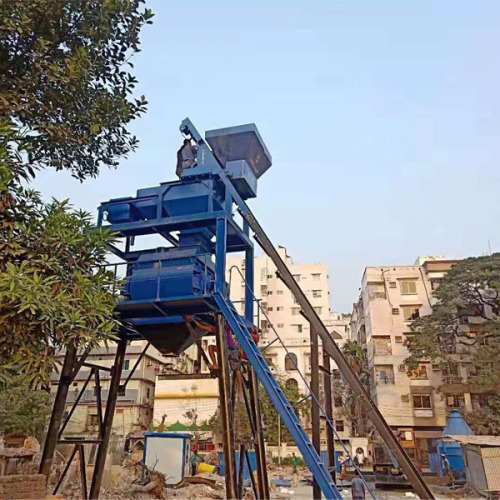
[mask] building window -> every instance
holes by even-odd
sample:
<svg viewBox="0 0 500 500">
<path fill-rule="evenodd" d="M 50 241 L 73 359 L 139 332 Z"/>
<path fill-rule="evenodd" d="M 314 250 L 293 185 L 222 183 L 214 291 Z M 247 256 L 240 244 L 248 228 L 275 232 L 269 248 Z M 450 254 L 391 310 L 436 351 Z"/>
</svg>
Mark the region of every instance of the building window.
<svg viewBox="0 0 500 500">
<path fill-rule="evenodd" d="M 377 283 L 373 282 L 368 284 L 368 291 L 370 299 L 386 299 L 386 296 L 385 285 L 382 281 L 382 283 Z"/>
<path fill-rule="evenodd" d="M 267 311 L 273 311 L 273 307 L 269 307 L 268 306 Z"/>
<path fill-rule="evenodd" d="M 430 394 L 413 394 L 413 405 L 414 409 L 432 409 L 431 396 Z"/>
<path fill-rule="evenodd" d="M 300 279 L 301 275 L 299 274 L 294 274 L 293 277 L 294 278 L 296 282 L 300 282 Z"/>
<path fill-rule="evenodd" d="M 342 397 L 340 396 L 335 396 L 334 399 L 334 406 L 337 407 L 342 407 Z"/>
<path fill-rule="evenodd" d="M 273 293 L 273 291 L 269 291 L 268 290 L 267 295 L 272 295 Z"/>
<path fill-rule="evenodd" d="M 89 414 L 89 425 L 91 426 L 95 426 L 99 425 L 99 421 L 98 416 L 97 414 Z"/>
<path fill-rule="evenodd" d="M 463 394 L 454 394 L 452 395 L 445 395 L 446 405 L 448 409 L 459 409 L 464 408 L 465 404 L 465 399 Z"/>
<path fill-rule="evenodd" d="M 415 370 L 410 371 L 409 375 L 410 379 L 417 380 L 424 380 L 428 379 L 427 365 L 421 364 L 423 365 L 419 365 Z"/>
<path fill-rule="evenodd" d="M 394 373 L 394 369 L 392 365 L 375 365 L 375 379 L 377 385 L 383 385 L 394 384 L 395 380 Z"/>
<path fill-rule="evenodd" d="M 417 290 L 416 283 L 418 283 L 414 280 L 401 280 L 400 282 L 400 286 L 401 294 L 404 295 L 413 295 L 417 294 Z"/>
<path fill-rule="evenodd" d="M 125 370 L 126 371 L 130 369 L 130 361 L 131 360 L 127 359 L 124 361 L 123 370 Z"/>
<path fill-rule="evenodd" d="M 277 326 L 277 328 L 283 328 L 284 326 L 284 324 L 282 323 L 278 323 Z"/>
<path fill-rule="evenodd" d="M 421 306 L 411 305 L 407 305 L 405 306 L 401 306 L 401 308 L 403 312 L 403 317 L 404 321 L 412 321 L 417 319 L 420 317 L 419 312 L 419 310 Z"/>
<path fill-rule="evenodd" d="M 150 396 L 150 390 L 151 392 L 150 388 L 147 388 L 146 393 L 146 398 L 149 402 Z"/>
<path fill-rule="evenodd" d="M 312 297 L 315 298 L 321 298 L 322 296 L 322 291 L 320 290 L 312 290 Z"/>
<path fill-rule="evenodd" d="M 302 333 L 303 329 L 303 326 L 299 324 L 295 324 L 291 325 L 291 328 L 294 333 Z"/>
<path fill-rule="evenodd" d="M 285 369 L 286 371 L 297 370 L 298 363 L 297 356 L 295 353 L 288 353 L 285 357 Z"/>
<path fill-rule="evenodd" d="M 310 276 L 312 276 L 313 281 L 320 281 L 321 275 L 320 273 L 314 273 Z"/>
<path fill-rule="evenodd" d="M 397 283 L 393 281 L 389 282 L 389 288 L 397 288 Z"/>
<path fill-rule="evenodd" d="M 285 384 L 288 389 L 297 389 L 298 391 L 298 381 L 293 378 L 291 378 L 287 380 Z"/>
<path fill-rule="evenodd" d="M 279 290 L 275 293 L 277 293 L 277 295 L 283 295 L 283 290 Z"/>
<path fill-rule="evenodd" d="M 277 309 L 277 311 L 283 311 L 284 309 L 284 307 L 282 306 L 278 306 Z"/>
<path fill-rule="evenodd" d="M 392 355 L 392 347 L 391 340 L 389 336 L 383 337 L 372 337 L 373 348 L 374 350 L 374 354 L 382 356 L 387 355 Z"/>
<path fill-rule="evenodd" d="M 342 420 L 335 420 L 335 427 L 337 432 L 344 432 L 344 421 Z"/>
<path fill-rule="evenodd" d="M 442 278 L 433 278 L 430 280 L 431 284 L 431 290 L 433 291 L 437 290 L 437 289 L 440 285 L 442 281 Z"/>
<path fill-rule="evenodd" d="M 322 307 L 314 307 L 315 312 L 319 315 L 323 314 L 322 313 Z"/>
<path fill-rule="evenodd" d="M 300 307 L 292 307 L 291 312 L 292 315 L 299 315 L 300 313 L 300 309 L 301 311 Z"/>
<path fill-rule="evenodd" d="M 125 396 L 126 394 L 126 386 L 122 385 L 120 385 L 118 391 L 118 396 Z"/>
</svg>

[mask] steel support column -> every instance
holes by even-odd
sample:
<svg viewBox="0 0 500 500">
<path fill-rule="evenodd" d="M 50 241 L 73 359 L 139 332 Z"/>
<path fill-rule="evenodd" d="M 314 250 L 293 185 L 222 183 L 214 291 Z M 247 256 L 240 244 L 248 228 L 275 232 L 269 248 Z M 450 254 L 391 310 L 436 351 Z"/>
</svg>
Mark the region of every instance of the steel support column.
<svg viewBox="0 0 500 500">
<path fill-rule="evenodd" d="M 94 470 L 89 498 L 93 500 L 98 499 L 100 490 L 108 448 L 112 430 L 112 426 L 120 384 L 121 375 L 124 363 L 127 344 L 127 337 L 125 333 L 121 332 L 120 340 L 118 342 L 114 364 L 111 373 L 111 378 L 103 425 L 102 441 L 99 445 L 95 462 Z"/>
<path fill-rule="evenodd" d="M 251 405 L 253 420 L 255 427 L 255 447 L 257 463 L 258 490 L 259 492 L 260 498 L 265 500 L 269 499 L 269 487 L 265 451 L 265 447 L 261 416 L 260 407 L 259 389 L 258 380 L 254 369 L 249 367 L 249 385 L 251 401 Z"/>
<path fill-rule="evenodd" d="M 311 390 L 317 399 L 320 400 L 319 367 L 319 356 L 318 335 L 311 324 L 310 331 L 311 350 L 310 354 L 311 358 Z M 319 405 L 313 399 L 311 409 L 312 431 L 312 443 L 319 456 L 321 456 L 321 440 L 320 417 Z M 321 489 L 315 478 L 313 478 L 313 500 L 321 500 Z"/>
<path fill-rule="evenodd" d="M 217 314 L 217 329 L 216 340 L 218 352 L 218 363 L 220 371 L 219 380 L 219 395 L 223 432 L 223 437 L 225 464 L 226 498 L 231 499 L 236 498 L 237 486 L 234 440 L 233 432 L 231 428 L 229 411 L 230 403 L 230 391 L 229 368 L 227 349 L 225 338 L 225 328 L 222 314 Z"/>
<path fill-rule="evenodd" d="M 216 224 L 216 240 L 215 244 L 216 250 L 215 254 L 216 270 L 216 281 L 215 285 L 216 291 L 224 294 L 226 265 L 227 221 L 225 218 L 218 218 Z"/>
<path fill-rule="evenodd" d="M 333 423 L 333 411 L 332 390 L 331 373 L 330 356 L 325 352 L 323 352 L 323 361 L 322 365 L 324 369 L 324 382 L 325 404 L 325 412 L 329 421 Z M 333 429 L 327 422 L 326 430 L 328 462 L 328 466 L 330 470 L 333 481 L 336 482 L 335 461 L 335 445 Z"/>
<path fill-rule="evenodd" d="M 55 398 L 49 425 L 45 441 L 39 469 L 39 473 L 47 476 L 47 484 L 50 474 L 53 457 L 56 449 L 60 427 L 65 408 L 68 393 L 70 385 L 73 379 L 73 368 L 76 362 L 77 356 L 77 349 L 73 346 L 69 346 L 67 349 Z"/>
</svg>

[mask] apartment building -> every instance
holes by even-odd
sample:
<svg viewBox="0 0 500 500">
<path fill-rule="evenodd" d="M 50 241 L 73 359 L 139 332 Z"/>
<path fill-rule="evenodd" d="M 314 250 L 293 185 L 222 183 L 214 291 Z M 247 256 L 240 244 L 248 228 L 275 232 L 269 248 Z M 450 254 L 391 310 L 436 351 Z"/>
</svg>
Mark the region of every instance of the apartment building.
<svg viewBox="0 0 500 500">
<path fill-rule="evenodd" d="M 158 373 L 165 370 L 169 367 L 175 368 L 184 360 L 174 359 L 168 359 L 162 356 L 154 347 L 150 346 L 125 388 L 119 392 L 113 425 L 113 434 L 119 437 L 125 438 L 130 435 L 148 429 L 152 421 L 155 396 L 156 377 Z M 92 377 L 83 395 L 65 430 L 65 435 L 72 436 L 82 436 L 97 435 L 98 417 L 96 398 L 97 392 L 95 381 Z M 116 344 L 111 343 L 108 349 L 103 346 L 91 351 L 86 362 L 109 368 L 113 366 L 116 350 Z M 146 344 L 146 341 L 133 341 L 127 348 L 122 375 L 121 382 L 125 382 Z M 84 366 L 78 373 L 71 386 L 67 398 L 65 415 L 68 414 L 90 373 L 90 368 Z M 111 374 L 107 371 L 100 371 L 101 391 L 101 396 L 103 403 L 107 399 Z M 52 381 L 52 391 L 56 391 L 59 380 L 59 375 L 55 374 Z M 64 355 L 61 353 L 61 362 Z"/>
<path fill-rule="evenodd" d="M 303 378 L 309 383 L 311 375 L 311 358 L 310 325 L 300 312 L 301 308 L 291 293 L 276 274 L 276 268 L 270 258 L 264 255 L 254 258 L 254 293 L 261 307 L 254 310 L 254 321 L 262 330 L 261 347 L 266 348 L 265 355 L 274 373 L 285 380 L 286 384 L 296 385 L 301 393 L 307 393 L 307 388 Z M 350 322 L 350 315 L 330 312 L 329 274 L 326 264 L 322 263 L 303 264 L 294 262 L 284 247 L 279 247 L 278 251 L 336 342 L 341 346 L 349 336 Z M 245 294 L 245 284 L 243 278 L 245 267 L 245 259 L 233 257 L 228 259 L 228 277 L 231 298 L 242 314 Z M 340 438 L 348 442 L 351 435 L 351 426 L 340 414 L 342 403 L 335 399 L 335 424 Z M 332 361 L 332 368 L 335 378 L 340 379 L 340 373 Z M 322 444 L 326 446 L 325 428 L 323 423 Z M 320 364 L 322 363 L 322 348 L 319 344 Z M 278 334 L 284 343 L 275 340 Z M 311 422 L 304 422 L 306 429 Z"/>
<path fill-rule="evenodd" d="M 305 384 L 298 371 L 310 378 L 310 329 L 308 321 L 300 314 L 301 309 L 291 293 L 276 274 L 276 268 L 267 254 L 254 258 L 254 294 L 261 307 L 256 307 L 254 313 L 254 321 L 262 330 L 261 346 L 265 346 L 272 343 L 278 334 L 285 347 L 278 341 L 274 343 L 265 351 L 273 370 L 286 378 L 288 384 L 296 384 L 301 392 L 305 392 Z M 330 297 L 327 266 L 323 263 L 313 264 L 300 264 L 294 263 L 284 247 L 278 247 L 281 256 L 313 305 L 317 313 L 324 322 L 330 318 Z M 228 260 L 228 279 L 231 299 L 239 308 L 240 313 L 244 312 L 245 283 L 241 275 L 244 275 L 245 259 L 231 256 Z"/>
<path fill-rule="evenodd" d="M 428 466 L 428 455 L 435 452 L 436 440 L 440 437 L 450 411 L 457 408 L 472 410 L 471 395 L 467 392 L 458 373 L 442 373 L 439 366 L 423 361 L 412 374 L 407 374 L 404 362 L 409 354 L 405 344 L 411 337 L 410 325 L 416 318 L 432 313 L 433 294 L 446 274 L 456 261 L 431 256 L 418 258 L 414 265 L 404 266 L 367 267 L 364 272 L 359 300 L 354 306 L 351 320 L 350 337 L 365 346 L 371 378 L 370 385 L 371 395 L 390 426 L 397 432 L 402 444 L 422 467 Z"/>
</svg>

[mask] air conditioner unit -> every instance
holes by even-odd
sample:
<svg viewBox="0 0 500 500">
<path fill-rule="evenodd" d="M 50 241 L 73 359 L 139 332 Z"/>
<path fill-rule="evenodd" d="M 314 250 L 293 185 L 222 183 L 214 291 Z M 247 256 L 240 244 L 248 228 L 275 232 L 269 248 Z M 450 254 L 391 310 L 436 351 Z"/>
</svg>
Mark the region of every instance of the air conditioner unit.
<svg viewBox="0 0 500 500">
<path fill-rule="evenodd" d="M 401 401 L 404 402 L 409 402 L 409 395 L 407 394 L 402 394 L 401 397 Z"/>
</svg>

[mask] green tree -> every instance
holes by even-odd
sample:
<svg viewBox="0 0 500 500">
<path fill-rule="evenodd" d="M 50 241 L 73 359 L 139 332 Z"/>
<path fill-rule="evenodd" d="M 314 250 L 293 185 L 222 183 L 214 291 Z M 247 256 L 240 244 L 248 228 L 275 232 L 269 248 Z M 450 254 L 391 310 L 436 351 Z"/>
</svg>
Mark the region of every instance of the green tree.
<svg viewBox="0 0 500 500">
<path fill-rule="evenodd" d="M 500 432 L 500 396 L 498 391 L 500 376 L 497 367 L 500 360 L 500 253 L 485 257 L 469 258 L 461 261 L 448 272 L 434 295 L 436 301 L 431 314 L 418 319 L 411 325 L 412 334 L 407 343 L 410 355 L 405 362 L 409 370 L 415 369 L 422 360 L 429 360 L 440 364 L 443 371 L 452 369 L 467 360 L 469 376 L 474 376 L 474 385 L 481 387 L 483 405 L 481 409 L 467 416 L 470 425 L 478 432 L 490 431 L 496 434 Z"/>
<path fill-rule="evenodd" d="M 67 202 L 44 203 L 38 194 L 26 188 L 25 183 L 34 177 L 37 171 L 49 167 L 68 170 L 79 180 L 98 175 L 101 166 L 116 167 L 119 160 L 137 147 L 137 140 L 128 130 L 129 123 L 145 111 L 146 101 L 133 95 L 137 80 L 130 72 L 130 58 L 139 51 L 139 35 L 143 25 L 151 23 L 152 12 L 142 6 L 143 0 L 1 0 L 0 6 L 0 156 L 0 377 L 5 378 L 12 372 L 26 373 L 31 383 L 47 381 L 49 372 L 55 368 L 53 352 L 69 345 L 86 348 L 112 337 L 117 324 L 114 314 L 117 280 L 109 273 L 95 268 L 104 262 L 106 246 L 114 240 L 109 233 L 93 229 L 90 215 L 72 209 Z"/>
<path fill-rule="evenodd" d="M 275 445 L 278 443 L 278 422 L 280 421 L 281 442 L 291 442 L 292 438 L 283 422 L 279 417 L 278 413 L 263 386 L 259 383 L 259 394 L 262 420 L 264 432 L 268 444 Z M 234 423 L 233 427 L 236 443 L 249 443 L 253 441 L 251 425 L 245 405 L 243 401 L 238 401 L 235 406 Z M 277 376 L 276 378 L 285 395 L 292 405 L 301 399 L 297 387 L 285 383 L 285 379 L 281 376 Z M 220 414 L 220 407 L 208 422 L 215 434 L 221 437 L 223 432 Z M 299 416 L 301 415 L 302 406 L 299 406 L 296 411 Z"/>
<path fill-rule="evenodd" d="M 38 391 L 31 389 L 29 385 L 23 377 L 15 377 L 10 383 L 8 388 L 4 386 L 0 386 L 0 431 L 7 435 L 10 434 L 19 434 L 27 436 L 34 436 L 41 440 L 45 429 L 48 423 L 48 419 L 51 411 L 51 398 L 50 394 L 44 391 Z"/>
<path fill-rule="evenodd" d="M 99 342 L 111 339 L 119 323 L 113 313 L 119 297 L 113 290 L 118 288 L 119 283 L 111 271 L 96 267 L 104 261 L 107 244 L 114 240 L 108 231 L 93 230 L 91 216 L 85 212 L 73 211 L 67 202 L 53 202 L 46 204 L 33 196 L 29 220 L 16 224 L 16 230 L 10 234 L 6 243 L 17 250 L 0 272 L 0 376 L 7 378 L 9 373 L 18 372 L 26 374 L 30 382 L 47 382 L 51 371 L 56 368 L 54 354 L 56 350 L 71 345 L 81 348 L 94 348 Z"/>
<path fill-rule="evenodd" d="M 280 424 L 280 438 L 281 442 L 294 442 L 282 419 L 280 419 L 277 411 L 269 396 L 261 384 L 259 392 L 261 405 L 261 413 L 267 442 L 272 445 L 278 445 L 278 421 Z M 288 401 L 293 405 L 299 401 L 302 397 L 299 392 L 298 387 L 294 384 L 287 384 L 283 375 L 274 375 L 277 381 Z M 310 407 L 306 404 L 296 406 L 295 411 L 299 417 L 306 416 Z"/>
<path fill-rule="evenodd" d="M 139 49 L 139 34 L 143 25 L 151 22 L 152 14 L 149 9 L 141 9 L 142 0 L 1 0 L 0 5 L 0 75 L 0 169 L 4 189 L 13 180 L 32 177 L 37 169 L 49 167 L 68 170 L 79 179 L 97 175 L 101 165 L 116 166 L 119 159 L 137 147 L 137 139 L 125 128 L 128 123 L 145 111 L 145 98 L 131 98 L 137 79 L 126 69 L 133 65 L 128 61 Z"/>
<path fill-rule="evenodd" d="M 353 429 L 354 435 L 360 436 L 365 435 L 367 430 L 360 423 L 362 422 L 361 413 L 362 410 L 357 396 L 348 385 L 339 380 L 334 380 L 332 384 L 332 397 L 341 399 L 342 405 L 339 409 L 342 417 L 350 423 Z M 362 346 L 355 341 L 347 340 L 342 347 L 342 352 L 360 380 L 368 388 L 369 382 L 370 374 L 366 357 L 366 353 Z"/>
</svg>

